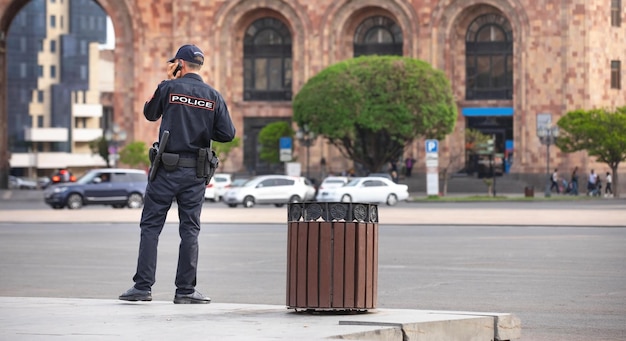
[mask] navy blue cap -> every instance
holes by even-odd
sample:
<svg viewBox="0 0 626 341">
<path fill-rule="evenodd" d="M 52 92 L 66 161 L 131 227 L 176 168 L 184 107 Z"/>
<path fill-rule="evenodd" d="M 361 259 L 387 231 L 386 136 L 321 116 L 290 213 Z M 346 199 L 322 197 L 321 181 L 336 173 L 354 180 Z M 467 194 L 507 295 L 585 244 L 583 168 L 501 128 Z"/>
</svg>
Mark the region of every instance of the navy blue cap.
<svg viewBox="0 0 626 341">
<path fill-rule="evenodd" d="M 197 64 L 202 65 L 204 61 L 204 55 L 202 51 L 198 47 L 194 45 L 182 45 L 178 50 L 175 57 L 169 60 L 170 63 L 174 62 L 177 59 L 181 59 L 193 63 Z"/>
</svg>

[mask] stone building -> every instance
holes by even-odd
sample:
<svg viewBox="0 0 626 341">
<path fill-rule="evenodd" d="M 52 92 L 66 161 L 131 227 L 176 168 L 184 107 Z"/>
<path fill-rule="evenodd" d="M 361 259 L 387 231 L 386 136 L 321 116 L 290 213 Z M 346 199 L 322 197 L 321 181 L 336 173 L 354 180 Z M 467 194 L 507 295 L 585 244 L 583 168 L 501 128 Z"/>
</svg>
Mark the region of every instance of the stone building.
<svg viewBox="0 0 626 341">
<path fill-rule="evenodd" d="M 308 79 L 329 65 L 357 55 L 375 53 L 400 54 L 425 60 L 446 73 L 451 81 L 459 112 L 456 130 L 442 142 L 441 160 L 464 149 L 464 129 L 473 127 L 495 135 L 497 149 L 510 159 L 510 172 L 521 177 L 544 176 L 547 159 L 566 174 L 576 165 L 584 172 L 591 167 L 604 170 L 584 153 L 565 154 L 552 147 L 548 156 L 537 135 L 537 117 L 548 118 L 553 124 L 570 109 L 600 107 L 612 108 L 626 105 L 626 91 L 621 84 L 625 73 L 620 61 L 626 57 L 626 27 L 624 23 L 624 4 L 619 0 L 267 0 L 177 1 L 99 0 L 99 4 L 112 19 L 116 31 L 114 114 L 116 122 L 127 132 L 129 140 L 153 141 L 157 136 L 157 124 L 146 121 L 141 114 L 144 102 L 165 76 L 165 63 L 181 44 L 192 43 L 202 48 L 207 56 L 202 76 L 224 94 L 244 146 L 234 151 L 223 167 L 228 172 L 261 172 L 265 166 L 258 159 L 256 138 L 260 129 L 271 121 L 291 119 L 291 99 Z M 318 138 L 310 148 L 312 174 L 318 173 L 321 157 L 336 172 L 351 166 L 335 149 Z M 9 23 L 26 0 L 0 0 L 0 32 L 5 32 Z M 418 159 L 417 171 L 423 170 L 424 142 L 419 139 L 405 150 Z M 0 70 L 4 70 L 6 50 L 4 42 L 0 40 Z M 6 138 L 0 138 L 0 160 L 6 160 Z M 1 128 L 5 130 L 7 112 L 3 106 L 0 117 Z M 296 143 L 295 154 L 304 155 L 305 149 Z M 4 81 L 0 93 L 7 93 Z"/>
</svg>

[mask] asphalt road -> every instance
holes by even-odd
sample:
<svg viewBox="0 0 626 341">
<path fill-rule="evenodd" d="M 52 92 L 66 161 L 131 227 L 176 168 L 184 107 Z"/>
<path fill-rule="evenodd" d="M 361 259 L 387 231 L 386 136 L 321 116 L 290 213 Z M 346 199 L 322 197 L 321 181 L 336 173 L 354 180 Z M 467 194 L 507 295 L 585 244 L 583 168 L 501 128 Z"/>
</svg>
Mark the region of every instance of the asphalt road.
<svg viewBox="0 0 626 341">
<path fill-rule="evenodd" d="M 523 340 L 566 340 L 570 341 L 605 340 L 626 340 L 626 228 L 604 227 L 436 226 L 380 225 L 378 307 L 390 308 L 477 311 L 512 313 L 521 318 Z M 0 296 L 33 297 L 114 298 L 131 286 L 136 263 L 139 231 L 136 223 L 0 223 Z M 286 271 L 286 226 L 282 224 L 204 224 L 200 239 L 200 258 L 197 289 L 213 298 L 213 302 L 285 305 Z M 152 288 L 155 300 L 171 300 L 174 292 L 174 278 L 178 246 L 178 233 L 176 224 L 167 224 L 161 238 L 156 285 Z M 0 203 L 0 210 L 10 209 L 6 203 Z M 254 210 L 239 209 L 244 214 L 253 214 Z M 549 209 L 544 205 L 538 205 L 537 210 Z M 42 207 L 41 214 L 53 211 Z M 31 208 L 38 203 L 21 204 Z"/>
</svg>

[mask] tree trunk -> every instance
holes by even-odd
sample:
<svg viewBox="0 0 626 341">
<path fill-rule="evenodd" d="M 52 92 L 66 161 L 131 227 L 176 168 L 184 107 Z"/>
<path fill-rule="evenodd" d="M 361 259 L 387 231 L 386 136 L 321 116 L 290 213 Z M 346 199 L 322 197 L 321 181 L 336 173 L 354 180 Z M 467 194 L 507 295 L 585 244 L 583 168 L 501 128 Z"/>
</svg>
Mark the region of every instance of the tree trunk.
<svg viewBox="0 0 626 341">
<path fill-rule="evenodd" d="M 619 198 L 619 190 L 618 169 L 619 163 L 618 163 L 611 167 L 612 173 L 612 185 L 613 197 L 615 198 Z"/>
</svg>

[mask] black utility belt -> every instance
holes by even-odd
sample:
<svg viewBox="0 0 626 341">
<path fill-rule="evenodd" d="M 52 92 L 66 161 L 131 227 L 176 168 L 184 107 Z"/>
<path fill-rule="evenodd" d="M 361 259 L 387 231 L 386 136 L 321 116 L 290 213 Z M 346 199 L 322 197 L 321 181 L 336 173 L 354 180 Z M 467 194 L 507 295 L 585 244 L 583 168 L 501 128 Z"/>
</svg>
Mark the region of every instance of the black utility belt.
<svg viewBox="0 0 626 341">
<path fill-rule="evenodd" d="M 195 168 L 197 165 L 197 160 L 194 158 L 186 158 L 182 157 L 178 154 L 170 153 L 166 153 L 164 152 L 161 157 L 161 163 L 163 167 L 166 171 L 174 171 L 177 167 L 190 168 Z"/>
</svg>

